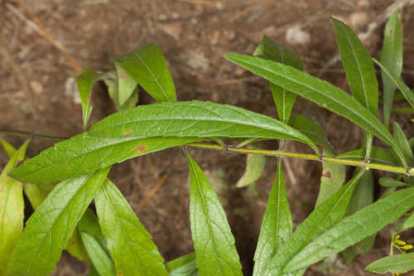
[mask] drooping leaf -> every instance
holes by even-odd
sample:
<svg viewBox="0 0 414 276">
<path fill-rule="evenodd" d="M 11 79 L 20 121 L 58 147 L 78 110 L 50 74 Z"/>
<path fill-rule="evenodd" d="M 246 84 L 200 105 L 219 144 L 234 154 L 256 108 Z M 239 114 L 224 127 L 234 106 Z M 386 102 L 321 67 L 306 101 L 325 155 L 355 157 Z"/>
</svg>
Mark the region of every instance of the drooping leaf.
<svg viewBox="0 0 414 276">
<path fill-rule="evenodd" d="M 375 73 L 375 69 L 371 57 L 369 53 L 352 29 L 339 20 L 333 19 L 332 18 L 335 28 L 337 44 L 340 51 L 341 58 L 345 71 L 347 79 L 353 95 L 359 102 L 374 114 L 377 114 L 378 108 L 378 82 Z"/>
<path fill-rule="evenodd" d="M 375 261 L 369 264 L 366 268 L 367 271 L 371 272 L 384 274 L 389 272 L 390 273 L 405 273 L 414 270 L 414 253 L 408 253 L 406 254 L 401 254 L 392 256 L 388 256 Z"/>
<path fill-rule="evenodd" d="M 225 214 L 217 196 L 213 190 L 207 178 L 197 163 L 188 155 L 188 160 L 190 175 L 190 219 L 192 236 L 196 259 L 197 266 L 199 275 L 204 276 L 215 275 L 230 276 L 243 275 L 242 272 L 238 254 L 235 247 L 235 242 Z"/>
<path fill-rule="evenodd" d="M 348 214 L 350 215 L 363 208 L 371 204 L 374 200 L 374 181 L 372 171 L 367 171 L 361 178 L 359 181 L 360 183 L 356 188 L 354 193 L 351 199 L 348 210 Z M 342 254 L 348 262 L 352 261 L 356 256 L 362 255 L 368 252 L 372 249 L 375 241 L 375 235 L 373 235 L 346 249 Z"/>
<path fill-rule="evenodd" d="M 284 254 L 278 250 L 290 238 L 293 228 L 292 217 L 289 206 L 285 184 L 283 167 L 280 159 L 277 168 L 277 176 L 269 194 L 267 206 L 264 214 L 260 232 L 254 258 L 255 263 L 253 275 L 262 275 L 269 264 L 273 255 Z"/>
<path fill-rule="evenodd" d="M 285 64 L 292 66 L 298 69 L 303 69 L 303 64 L 295 53 L 289 49 L 282 46 L 276 43 L 269 38 L 265 36 L 260 43 L 256 49 L 254 55 L 262 58 L 276 61 Z M 296 99 L 296 95 L 291 93 L 280 87 L 271 83 L 270 85 L 272 92 L 273 99 L 275 104 L 279 119 L 283 122 L 288 123 L 290 118 L 293 107 Z"/>
<path fill-rule="evenodd" d="M 80 97 L 82 110 L 82 116 L 83 124 L 84 128 L 86 128 L 89 121 L 90 116 L 92 112 L 93 108 L 91 104 L 91 97 L 93 90 L 94 85 L 97 79 L 97 74 L 93 71 L 88 69 L 84 71 L 78 76 L 76 80 L 78 92 Z"/>
<path fill-rule="evenodd" d="M 322 171 L 320 184 L 320 188 L 317 199 L 316 206 L 320 205 L 324 201 L 329 198 L 339 190 L 345 182 L 346 174 L 346 168 L 344 165 L 331 163 L 326 161 L 322 162 Z M 333 156 L 332 152 L 329 150 L 324 150 L 324 156 Z"/>
<path fill-rule="evenodd" d="M 266 158 L 262 155 L 257 155 L 251 154 L 246 156 L 246 167 L 244 172 L 240 179 L 238 181 L 236 185 L 237 188 L 245 187 L 255 182 L 262 176 L 265 166 L 266 162 Z"/>
<path fill-rule="evenodd" d="M 404 154 L 406 159 L 410 162 L 411 162 L 414 160 L 414 156 L 407 137 L 401 127 L 397 122 L 394 122 L 393 125 L 394 133 L 394 137 L 397 142 L 402 150 Z"/>
<path fill-rule="evenodd" d="M 409 188 L 395 192 L 360 210 L 354 214 L 345 218 L 341 221 L 333 225 L 322 232 L 310 243 L 299 252 L 294 258 L 290 259 L 284 270 L 286 272 L 300 270 L 333 254 L 339 252 L 352 245 L 374 234 L 379 231 L 387 225 L 394 222 L 406 212 L 414 207 L 414 188 Z"/>
<path fill-rule="evenodd" d="M 23 230 L 24 212 L 24 203 L 22 183 L 19 182 L 9 177 L 8 173 L 16 164 L 20 160 L 24 159 L 26 152 L 28 142 L 25 143 L 17 150 L 11 145 L 4 140 L 3 145 L 6 151 L 10 156 L 10 159 L 3 170 L 0 175 L 0 275 L 5 275 L 5 270 L 10 258 L 10 253 L 14 248 Z"/>
<path fill-rule="evenodd" d="M 382 124 L 376 116 L 351 96 L 342 90 L 325 81 L 316 78 L 289 66 L 256 57 L 232 53 L 225 56 L 228 60 L 273 83 L 291 92 L 301 96 L 325 108 L 346 118 L 352 122 L 391 146 L 405 167 L 407 165 L 401 150 L 386 127 Z"/>
<path fill-rule="evenodd" d="M 384 75 L 388 76 L 388 79 L 393 83 L 395 87 L 397 87 L 409 105 L 413 108 L 414 108 L 414 93 L 405 83 L 400 77 L 393 76 L 391 72 L 389 72 L 387 68 L 382 64 L 378 61 L 374 59 L 374 61 L 380 68 Z"/>
<path fill-rule="evenodd" d="M 6 275 L 12 276 L 17 275 L 26 275 L 41 276 L 50 274 L 58 261 L 62 251 L 65 247 L 74 231 L 77 224 L 98 190 L 104 181 L 108 172 L 108 168 L 89 176 L 83 176 L 67 180 L 57 185 L 35 212 L 29 219 L 23 232 L 17 243 L 13 252 L 12 252 Z"/>
<path fill-rule="evenodd" d="M 107 243 L 108 248 L 114 262 L 117 275 L 168 275 L 164 265 L 164 261 L 152 239 L 149 233 L 141 223 L 129 205 L 127 201 L 113 183 L 108 180 L 96 196 L 95 201 L 99 223 Z"/>
<path fill-rule="evenodd" d="M 130 54 L 118 60 L 117 63 L 149 94 L 158 102 L 172 101 L 176 101 L 176 95 L 175 86 L 170 72 L 167 65 L 167 62 L 160 48 L 156 45 L 150 44 L 133 52 Z"/>
<path fill-rule="evenodd" d="M 196 254 L 192 253 L 191 254 L 185 255 L 173 260 L 168 262 L 167 264 L 167 268 L 169 273 L 169 276 L 197 276 L 198 274 L 196 264 L 195 255 Z"/>
<path fill-rule="evenodd" d="M 20 180 L 37 184 L 55 182 L 72 176 L 85 174 L 100 168 L 106 167 L 130 158 L 169 148 L 186 144 L 202 139 L 227 138 L 253 138 L 295 140 L 309 144 L 317 152 L 317 148 L 309 138 L 300 132 L 272 118 L 236 107 L 208 102 L 188 102 L 164 103 L 141 106 L 111 115 L 94 125 L 89 131 L 57 144 L 24 163 L 13 171 L 12 176 Z"/>
<path fill-rule="evenodd" d="M 353 177 L 348 184 L 344 185 L 339 191 L 323 202 L 306 218 L 304 222 L 300 224 L 289 240 L 280 247 L 279 251 L 284 253 L 274 255 L 266 270 L 262 275 L 270 276 L 271 275 L 288 275 L 285 273 L 302 270 L 307 267 L 305 266 L 298 269 L 290 269 L 290 265 L 292 261 L 296 260 L 297 256 L 300 256 L 304 249 L 323 233 L 339 222 L 345 215 L 348 208 L 351 197 L 363 172 L 361 170 L 360 173 Z"/>
<path fill-rule="evenodd" d="M 383 47 L 381 51 L 380 61 L 389 72 L 393 76 L 398 79 L 401 77 L 403 62 L 403 30 L 399 11 L 397 11 L 389 17 L 384 32 L 384 36 Z M 384 121 L 387 126 L 389 123 L 390 117 L 393 104 L 394 94 L 396 87 L 394 83 L 385 72 L 382 72 L 383 92 L 383 97 Z"/>
</svg>

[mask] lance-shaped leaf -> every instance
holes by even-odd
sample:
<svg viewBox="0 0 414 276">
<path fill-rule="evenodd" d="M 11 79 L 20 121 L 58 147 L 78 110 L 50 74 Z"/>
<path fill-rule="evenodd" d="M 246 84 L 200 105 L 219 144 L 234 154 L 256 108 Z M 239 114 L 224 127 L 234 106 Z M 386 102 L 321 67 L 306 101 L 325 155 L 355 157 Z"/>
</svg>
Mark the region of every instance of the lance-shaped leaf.
<svg viewBox="0 0 414 276">
<path fill-rule="evenodd" d="M 105 239 L 102 234 L 97 217 L 95 215 L 91 210 L 87 210 L 78 225 L 78 232 L 81 238 L 83 244 L 92 263 L 94 269 L 102 276 L 115 276 L 115 269 L 112 260 L 107 251 Z"/>
<path fill-rule="evenodd" d="M 375 69 L 369 53 L 352 29 L 339 20 L 332 19 L 335 27 L 337 44 L 339 48 L 342 62 L 344 67 L 347 79 L 353 95 L 357 100 L 370 110 L 373 114 L 377 114 L 378 108 L 378 82 L 375 73 Z"/>
<path fill-rule="evenodd" d="M 273 60 L 278 62 L 292 66 L 298 69 L 303 69 L 303 64 L 294 52 L 274 42 L 269 38 L 265 36 L 260 43 L 256 49 L 254 55 L 261 57 L 265 59 Z M 290 118 L 293 107 L 296 99 L 296 95 L 291 93 L 280 87 L 271 83 L 270 85 L 272 92 L 273 99 L 275 103 L 279 119 L 284 122 L 288 124 Z"/>
<path fill-rule="evenodd" d="M 289 66 L 260 58 L 232 53 L 225 56 L 228 60 L 273 83 L 291 92 L 301 96 L 327 109 L 344 117 L 373 135 L 375 135 L 383 141 L 391 146 L 398 156 L 404 166 L 407 166 L 403 153 L 388 130 L 375 115 L 371 112 L 355 99 L 342 90 L 327 82 L 314 77 Z"/>
<path fill-rule="evenodd" d="M 307 136 L 289 126 L 269 117 L 236 107 L 208 102 L 188 102 L 162 103 L 147 105 L 116 113 L 97 123 L 89 131 L 57 144 L 29 160 L 13 171 L 12 176 L 20 180 L 37 184 L 53 182 L 77 175 L 85 174 L 100 168 L 106 167 L 133 157 L 139 156 L 168 148 L 186 144 L 202 139 L 227 138 L 245 138 L 294 140 L 309 144 L 317 152 L 317 148 Z"/>
<path fill-rule="evenodd" d="M 291 116 L 290 125 L 304 134 L 317 144 L 321 145 L 325 148 L 331 148 L 331 146 L 326 136 L 326 134 L 324 130 L 319 123 L 315 120 L 311 118 L 309 118 L 299 114 L 296 114 Z"/>
<path fill-rule="evenodd" d="M 344 165 L 336 164 L 324 161 L 322 165 L 322 171 L 320 184 L 320 188 L 317 199 L 316 206 L 317 206 L 337 192 L 342 186 L 345 182 L 346 174 L 346 168 Z M 328 149 L 324 151 L 324 156 L 333 156 L 332 152 Z"/>
<path fill-rule="evenodd" d="M 90 70 L 85 70 L 78 76 L 76 80 L 79 96 L 81 101 L 82 113 L 83 124 L 84 128 L 86 128 L 89 121 L 90 116 L 92 112 L 93 108 L 91 104 L 91 97 L 93 90 L 94 85 L 97 79 L 97 75 L 94 71 Z"/>
<path fill-rule="evenodd" d="M 152 239 L 149 233 L 141 223 L 129 205 L 127 201 L 113 183 L 108 180 L 96 196 L 95 201 L 99 222 L 109 250 L 114 262 L 117 275 L 168 275 L 164 265 L 164 261 Z"/>
<path fill-rule="evenodd" d="M 379 179 L 379 183 L 382 187 L 391 188 L 396 188 L 408 186 L 410 184 L 400 181 L 396 180 L 390 177 L 382 177 Z"/>
<path fill-rule="evenodd" d="M 409 253 L 405 254 L 401 254 L 393 256 L 384 257 L 369 264 L 366 268 L 367 271 L 375 273 L 379 273 L 383 274 L 388 273 L 405 273 L 414 270 L 414 253 Z"/>
<path fill-rule="evenodd" d="M 287 241 L 291 235 L 293 227 L 292 221 L 292 217 L 289 206 L 285 184 L 283 167 L 280 159 L 277 168 L 277 175 L 269 195 L 266 209 L 264 214 L 260 232 L 254 258 L 255 263 L 253 275 L 262 275 L 267 267 L 270 263 L 272 256 L 282 252 L 277 250 Z"/>
<path fill-rule="evenodd" d="M 246 167 L 244 172 L 240 179 L 238 181 L 236 185 L 238 188 L 245 187 L 257 181 L 261 176 L 264 170 L 266 162 L 266 160 L 265 156 L 261 155 L 248 154 L 246 158 Z"/>
<path fill-rule="evenodd" d="M 372 171 L 368 171 L 361 177 L 360 182 L 355 191 L 352 197 L 349 205 L 348 214 L 350 215 L 374 202 L 374 181 Z M 348 262 L 352 261 L 356 256 L 362 255 L 368 252 L 373 247 L 375 240 L 375 235 L 373 235 L 356 244 L 351 247 L 346 249 L 342 254 Z"/>
<path fill-rule="evenodd" d="M 381 147 L 373 146 L 371 151 L 370 160 L 377 162 L 388 164 L 394 164 L 399 161 L 398 160 L 394 154 L 390 149 Z M 338 155 L 337 154 L 337 158 L 344 159 L 349 159 L 360 160 L 364 158 L 365 154 L 365 149 L 361 148 L 359 148 L 346 152 L 342 153 Z"/>
<path fill-rule="evenodd" d="M 384 32 L 384 36 L 383 47 L 381 51 L 380 61 L 389 72 L 393 76 L 398 79 L 400 78 L 402 72 L 403 62 L 403 30 L 399 11 L 397 11 L 392 15 L 390 16 L 386 25 Z M 388 126 L 390 118 L 396 86 L 395 84 L 384 71 L 382 71 L 383 93 L 384 122 Z"/>
<path fill-rule="evenodd" d="M 394 132 L 394 137 L 396 141 L 399 145 L 403 152 L 406 158 L 409 162 L 412 162 L 414 160 L 414 156 L 407 137 L 401 127 L 397 122 L 394 122 L 393 126 Z"/>
<path fill-rule="evenodd" d="M 11 256 L 6 275 L 32 275 L 37 276 L 50 274 L 58 261 L 62 251 L 68 242 L 83 214 L 106 178 L 109 169 L 105 169 L 97 172 L 89 176 L 82 176 L 64 181 L 57 185 L 38 208 L 28 221 L 24 230 Z"/>
<path fill-rule="evenodd" d="M 195 255 L 196 254 L 192 253 L 191 254 L 185 255 L 173 260 L 168 262 L 167 264 L 167 268 L 170 276 L 197 276 L 198 274 L 196 264 Z"/>
<path fill-rule="evenodd" d="M 235 245 L 235 241 L 228 223 L 223 209 L 216 194 L 213 190 L 207 178 L 197 163 L 188 155 L 188 160 L 190 175 L 190 219 L 192 236 L 195 252 L 198 271 L 200 276 L 215 275 L 232 276 L 243 275 L 239 258 Z"/>
<path fill-rule="evenodd" d="M 24 202 L 22 185 L 23 184 L 11 178 L 7 174 L 16 164 L 16 163 L 24 158 L 28 144 L 28 142 L 25 143 L 17 150 L 10 144 L 3 140 L 3 145 L 7 153 L 11 158 L 0 175 L 0 275 L 4 275 L 6 267 L 10 257 L 10 253 L 14 248 L 18 239 L 23 231 L 24 211 Z"/>
<path fill-rule="evenodd" d="M 414 188 L 409 188 L 395 192 L 388 196 L 364 208 L 352 215 L 345 218 L 324 231 L 316 238 L 304 248 L 293 258 L 289 262 L 286 266 L 284 271 L 287 272 L 299 270 L 319 261 L 326 257 L 341 251 L 350 246 L 374 234 L 379 231 L 387 225 L 396 221 L 407 211 L 414 207 Z"/>
<path fill-rule="evenodd" d="M 305 220 L 302 224 L 300 224 L 289 240 L 280 247 L 279 251 L 284 253 L 274 255 L 266 270 L 262 275 L 287 275 L 288 269 L 290 262 L 296 258 L 315 238 L 319 237 L 322 233 L 336 224 L 344 217 L 348 208 L 351 197 L 358 183 L 363 171 L 359 171 L 361 172 L 355 176 L 344 186 L 336 193 L 319 205 Z M 307 267 L 305 266 L 300 269 L 290 270 L 288 271 L 304 270 L 302 269 Z"/>
<path fill-rule="evenodd" d="M 167 65 L 167 62 L 160 48 L 156 45 L 150 44 L 133 52 L 130 54 L 118 60 L 117 63 L 149 94 L 158 102 L 171 101 L 176 101 L 176 95 L 175 86 L 170 72 Z"/>
</svg>

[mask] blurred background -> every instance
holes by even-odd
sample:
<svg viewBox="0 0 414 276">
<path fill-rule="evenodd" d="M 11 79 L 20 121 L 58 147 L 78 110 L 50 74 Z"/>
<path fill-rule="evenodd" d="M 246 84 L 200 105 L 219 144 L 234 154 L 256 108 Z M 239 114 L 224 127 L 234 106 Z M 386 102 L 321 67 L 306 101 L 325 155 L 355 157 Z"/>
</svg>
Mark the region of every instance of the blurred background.
<svg viewBox="0 0 414 276">
<path fill-rule="evenodd" d="M 329 17 L 335 16 L 350 25 L 359 35 L 374 56 L 378 56 L 386 17 L 399 6 L 403 8 L 405 60 L 404 79 L 412 85 L 414 62 L 414 42 L 411 31 L 414 27 L 414 1 L 366 0 L 115 0 L 0 0 L 0 131 L 17 130 L 66 137 L 82 131 L 81 110 L 79 99 L 74 88 L 74 78 L 83 67 L 109 71 L 113 59 L 151 42 L 160 45 L 169 61 L 176 85 L 179 100 L 200 99 L 232 104 L 271 116 L 275 115 L 271 94 L 265 82 L 247 73 L 224 60 L 223 55 L 230 51 L 251 53 L 264 35 L 297 51 L 304 61 L 306 71 L 346 89 L 345 78 L 338 56 L 333 29 Z M 187 208 L 187 167 L 181 151 L 174 149 L 129 161 L 113 168 L 112 176 L 142 221 L 150 231 L 165 258 L 171 259 L 190 252 L 192 248 Z M 246 271 L 251 270 L 252 259 L 268 191 L 274 175 L 275 160 L 269 160 L 265 174 L 257 183 L 257 193 L 234 188 L 245 167 L 244 157 L 238 155 L 194 150 L 194 155 L 212 179 L 220 195 L 237 240 L 237 245 Z M 320 164 L 297 160 L 286 160 L 285 164 L 291 207 L 295 215 L 295 222 L 300 222 L 311 210 L 317 194 L 321 170 Z M 330 141 L 339 152 L 357 147 L 361 142 L 361 131 L 349 122 L 300 99 L 294 110 L 319 122 L 326 130 Z M 387 249 L 383 240 L 389 237 L 380 236 L 375 250 L 367 256 L 359 257 L 353 265 L 346 266 L 336 259 L 328 270 L 320 266 L 312 267 L 307 275 L 370 275 L 362 270 L 369 261 L 383 255 Z M 99 84 L 95 86 L 93 120 L 97 120 L 115 111 L 103 85 Z M 65 254 L 55 275 L 81 275 L 87 273 L 87 267 Z M 34 137 L 28 154 L 33 155 L 55 142 L 52 138 Z M 289 142 L 288 150 L 307 151 L 305 147 Z M 23 141 L 25 137 L 5 136 L 8 140 L 16 145 Z M 149 97 L 141 94 L 140 105 L 152 102 Z M 0 165 L 4 165 L 7 157 L 0 153 Z M 401 121 L 407 131 L 407 119 Z"/>
</svg>

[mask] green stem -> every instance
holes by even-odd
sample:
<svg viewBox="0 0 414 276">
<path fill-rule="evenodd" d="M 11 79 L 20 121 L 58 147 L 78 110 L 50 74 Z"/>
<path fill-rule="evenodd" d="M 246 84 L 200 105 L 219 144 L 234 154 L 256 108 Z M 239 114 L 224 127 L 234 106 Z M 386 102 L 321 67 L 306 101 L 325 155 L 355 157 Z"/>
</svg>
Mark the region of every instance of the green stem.
<svg viewBox="0 0 414 276">
<path fill-rule="evenodd" d="M 369 161 L 361 160 L 354 160 L 342 159 L 334 157 L 321 156 L 314 154 L 299 153 L 289 152 L 278 150 L 250 149 L 252 148 L 239 148 L 223 146 L 214 144 L 197 143 L 194 143 L 187 145 L 191 147 L 221 151 L 225 151 L 243 154 L 255 154 L 269 156 L 274 157 L 303 159 L 305 160 L 318 161 L 322 162 L 324 161 L 344 165 L 364 168 L 368 170 L 371 169 L 401 174 L 405 174 L 410 176 L 414 176 L 414 168 L 408 168 L 397 166 L 383 164 L 377 163 L 370 163 Z"/>
</svg>

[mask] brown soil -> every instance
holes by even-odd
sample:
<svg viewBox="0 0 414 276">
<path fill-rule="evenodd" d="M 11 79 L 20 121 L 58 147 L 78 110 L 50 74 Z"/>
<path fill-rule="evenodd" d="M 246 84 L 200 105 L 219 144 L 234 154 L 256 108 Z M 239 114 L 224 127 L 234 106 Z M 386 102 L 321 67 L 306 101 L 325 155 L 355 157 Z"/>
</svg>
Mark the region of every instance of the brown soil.
<svg viewBox="0 0 414 276">
<path fill-rule="evenodd" d="M 233 104 L 273 116 L 275 112 L 270 94 L 264 82 L 237 68 L 222 58 L 225 53 L 231 51 L 251 53 L 264 34 L 296 50 L 304 59 L 306 70 L 345 88 L 344 76 L 339 62 L 331 62 L 337 54 L 333 30 L 329 20 L 330 16 L 340 17 L 362 34 L 367 32 L 370 23 L 379 25 L 366 36 L 366 43 L 376 56 L 379 51 L 385 11 L 395 1 L 389 0 L 224 0 L 220 1 L 212 0 L 25 0 L 15 1 L 1 0 L 0 5 L 0 115 L 0 129 L 16 129 L 59 136 L 69 136 L 81 131 L 81 108 L 69 87 L 75 72 L 70 60 L 32 27 L 33 22 L 49 33 L 81 66 L 102 70 L 109 69 L 114 58 L 150 42 L 157 43 L 163 48 L 170 63 L 180 100 L 200 99 Z M 178 149 L 164 152 L 129 161 L 112 169 L 112 176 L 142 221 L 152 234 L 164 257 L 169 260 L 191 251 L 192 247 L 188 220 L 187 171 L 185 160 Z M 258 195 L 252 196 L 244 191 L 233 188 L 244 167 L 244 159 L 237 155 L 193 150 L 194 156 L 209 174 L 215 176 L 222 174 L 226 185 L 217 186 L 223 201 L 237 240 L 238 249 L 248 276 L 250 272 L 255 245 L 267 194 L 273 176 L 274 160 L 268 161 L 266 173 L 258 183 Z M 302 221 L 311 210 L 316 196 L 321 169 L 318 163 L 295 160 L 286 160 L 289 195 L 296 222 Z M 350 123 L 301 99 L 295 110 L 320 122 L 327 130 L 330 141 L 340 151 L 357 147 L 360 142 L 360 131 Z M 312 268 L 308 275 L 369 275 L 362 269 L 367 263 L 385 252 L 379 240 L 377 249 L 371 255 L 359 258 L 354 265 L 346 268 L 336 262 L 333 273 L 323 274 Z M 93 120 L 101 118 L 115 110 L 101 87 L 97 87 Z M 88 269 L 66 254 L 54 275 L 81 275 Z M 30 156 L 52 144 L 52 140 L 34 138 L 30 148 Z M 413 56 L 411 34 L 406 31 L 407 62 L 405 69 L 409 77 L 412 65 L 407 58 Z M 409 31 L 414 23 L 412 9 L 408 7 L 404 11 L 405 29 Z M 307 151 L 303 147 L 291 143 L 287 146 L 293 150 Z M 24 140 L 20 137 L 6 137 L 17 145 Z M 142 103 L 150 102 L 149 97 L 143 96 Z M 4 164 L 5 156 L 0 154 L 0 161 Z"/>
</svg>

